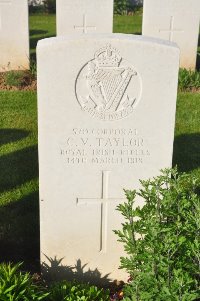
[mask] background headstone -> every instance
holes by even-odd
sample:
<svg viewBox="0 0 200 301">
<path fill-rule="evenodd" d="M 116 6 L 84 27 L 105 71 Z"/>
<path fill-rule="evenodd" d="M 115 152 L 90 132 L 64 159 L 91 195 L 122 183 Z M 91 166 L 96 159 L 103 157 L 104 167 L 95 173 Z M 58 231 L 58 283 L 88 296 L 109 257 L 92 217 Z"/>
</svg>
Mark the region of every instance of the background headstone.
<svg viewBox="0 0 200 301">
<path fill-rule="evenodd" d="M 29 32 L 28 9 L 28 0 L 0 0 L 0 72 L 11 70 L 25 69 L 29 69 Z"/>
<path fill-rule="evenodd" d="M 37 51 L 38 73 L 39 155 L 41 234 L 41 255 L 48 271 L 56 272 L 85 277 L 91 274 L 93 281 L 108 274 L 111 279 L 127 279 L 122 271 L 118 269 L 120 263 L 119 258 L 123 253 L 123 247 L 111 230 L 121 228 L 122 218 L 114 208 L 125 199 L 123 189 L 139 188 L 139 179 L 145 179 L 157 175 L 160 169 L 171 166 L 172 158 L 179 59 L 179 49 L 172 43 L 131 35 L 115 34 L 94 36 L 89 34 L 47 39 L 39 42 Z M 78 259 L 79 268 L 70 274 L 70 267 L 75 266 Z M 58 261 L 51 265 L 47 257 Z M 62 257 L 62 268 L 58 264 Z M 86 265 L 82 272 L 82 266 Z"/>
<path fill-rule="evenodd" d="M 112 33 L 113 23 L 113 0 L 78 0 L 56 0 L 56 9 L 57 35 L 63 35 L 71 33 Z"/>
<path fill-rule="evenodd" d="M 143 35 L 148 36 L 164 39 L 171 41 L 176 42 L 180 49 L 180 67 L 190 69 L 195 69 L 196 64 L 197 50 L 199 31 L 200 9 L 200 0 L 169 0 L 165 1 L 161 0 L 144 0 L 143 17 L 143 27 L 142 31 Z"/>
</svg>

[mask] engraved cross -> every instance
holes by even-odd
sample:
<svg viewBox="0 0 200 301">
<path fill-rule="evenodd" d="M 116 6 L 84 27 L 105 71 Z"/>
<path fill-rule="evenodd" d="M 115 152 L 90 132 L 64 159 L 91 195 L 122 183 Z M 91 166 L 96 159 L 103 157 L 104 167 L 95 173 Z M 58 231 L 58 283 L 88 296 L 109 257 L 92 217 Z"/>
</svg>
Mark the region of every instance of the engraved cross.
<svg viewBox="0 0 200 301">
<path fill-rule="evenodd" d="M 9 5 L 12 4 L 12 0 L 0 0 L 0 6 L 1 7 L 1 5 L 7 5 L 5 4 Z M 3 24 L 2 17 L 2 13 L 1 8 L 0 9 L 0 30 L 2 30 Z"/>
<path fill-rule="evenodd" d="M 96 30 L 96 26 L 87 26 L 87 21 L 85 13 L 83 16 L 83 25 L 81 26 L 74 26 L 75 31 L 76 30 L 79 29 L 77 30 L 81 29 L 83 33 L 87 33 L 88 31 L 88 29 L 95 30 Z"/>
<path fill-rule="evenodd" d="M 159 32 L 168 32 L 169 34 L 169 41 L 173 41 L 173 36 L 174 32 L 176 32 L 183 33 L 184 31 L 180 29 L 174 29 L 174 18 L 175 17 L 171 16 L 170 21 L 170 29 L 165 29 L 161 30 L 160 28 Z"/>
<path fill-rule="evenodd" d="M 106 253 L 107 249 L 107 243 L 108 223 L 108 203 L 113 202 L 118 202 L 118 203 L 125 200 L 126 199 L 118 198 L 110 198 L 108 197 L 109 177 L 111 171 L 102 171 L 102 193 L 101 198 L 78 198 L 77 201 L 77 205 L 84 205 L 89 206 L 87 205 L 101 204 L 100 221 L 100 243 L 99 252 L 104 253 Z"/>
</svg>

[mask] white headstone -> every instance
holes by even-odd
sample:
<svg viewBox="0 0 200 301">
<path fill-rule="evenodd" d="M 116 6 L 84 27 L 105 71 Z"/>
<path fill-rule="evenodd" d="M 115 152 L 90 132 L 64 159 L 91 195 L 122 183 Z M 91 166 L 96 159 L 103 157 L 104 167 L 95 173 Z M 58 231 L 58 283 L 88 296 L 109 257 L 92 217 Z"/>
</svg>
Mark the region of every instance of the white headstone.
<svg viewBox="0 0 200 301">
<path fill-rule="evenodd" d="M 29 32 L 28 9 L 28 4 L 27 0 L 0 0 L 0 72 L 9 71 L 7 70 L 29 69 Z"/>
<path fill-rule="evenodd" d="M 143 17 L 143 27 L 142 31 L 143 35 L 167 40 L 175 42 L 179 46 L 180 50 L 180 67 L 190 69 L 195 69 L 196 64 L 197 50 L 199 31 L 200 9 L 200 0 L 169 0 L 165 1 L 161 0 L 144 0 Z"/>
<path fill-rule="evenodd" d="M 121 228 L 122 217 L 115 209 L 117 205 L 125 199 L 123 189 L 133 189 L 139 187 L 139 179 L 145 179 L 158 174 L 160 169 L 171 166 L 172 158 L 179 58 L 179 49 L 172 43 L 137 36 L 117 34 L 101 35 L 81 35 L 47 39 L 39 42 L 37 51 L 38 73 L 39 151 L 40 187 L 41 239 L 41 248 L 42 260 L 49 264 L 44 254 L 50 258 L 63 258 L 62 264 L 73 267 L 80 258 L 82 265 L 87 264 L 84 271 L 98 269 L 102 275 L 109 274 L 109 278 L 114 279 L 128 278 L 118 269 L 120 262 L 119 258 L 123 252 L 123 247 L 112 230 Z"/>
<path fill-rule="evenodd" d="M 57 32 L 57 36 L 64 35 L 74 33 L 112 33 L 113 21 L 113 0 L 78 0 L 56 0 Z"/>
</svg>

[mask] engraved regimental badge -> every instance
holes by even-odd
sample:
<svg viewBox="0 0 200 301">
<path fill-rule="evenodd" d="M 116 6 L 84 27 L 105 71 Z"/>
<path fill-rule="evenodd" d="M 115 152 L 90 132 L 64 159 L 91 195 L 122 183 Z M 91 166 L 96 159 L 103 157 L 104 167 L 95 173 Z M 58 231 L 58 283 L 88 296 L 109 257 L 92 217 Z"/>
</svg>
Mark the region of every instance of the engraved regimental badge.
<svg viewBox="0 0 200 301">
<path fill-rule="evenodd" d="M 76 82 L 76 97 L 82 109 L 94 117 L 104 121 L 112 121 L 124 118 L 133 112 L 134 108 L 140 99 L 142 87 L 141 86 L 141 79 L 138 73 L 132 65 L 129 62 L 122 58 L 119 51 L 110 45 L 107 45 L 96 52 L 93 59 L 84 65 L 78 75 Z"/>
</svg>

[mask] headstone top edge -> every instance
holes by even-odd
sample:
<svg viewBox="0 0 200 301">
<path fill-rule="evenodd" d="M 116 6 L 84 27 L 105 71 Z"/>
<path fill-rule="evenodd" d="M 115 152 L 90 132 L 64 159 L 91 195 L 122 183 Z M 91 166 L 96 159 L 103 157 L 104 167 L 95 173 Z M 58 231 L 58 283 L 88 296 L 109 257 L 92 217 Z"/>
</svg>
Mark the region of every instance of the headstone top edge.
<svg viewBox="0 0 200 301">
<path fill-rule="evenodd" d="M 101 40 L 106 39 L 115 40 L 131 41 L 140 42 L 145 44 L 146 43 L 154 45 L 162 46 L 177 49 L 179 52 L 179 48 L 176 43 L 165 40 L 160 39 L 146 36 L 139 35 L 125 34 L 120 33 L 106 34 L 89 34 L 85 35 L 76 33 L 78 34 L 70 34 L 65 36 L 53 37 L 40 40 L 39 41 L 37 45 L 37 49 L 40 48 L 45 48 L 49 46 L 52 46 L 59 43 L 60 44 L 64 44 L 69 42 L 70 41 L 78 41 L 97 40 L 97 39 Z"/>
</svg>

